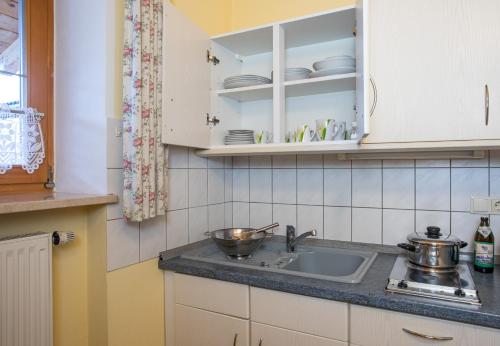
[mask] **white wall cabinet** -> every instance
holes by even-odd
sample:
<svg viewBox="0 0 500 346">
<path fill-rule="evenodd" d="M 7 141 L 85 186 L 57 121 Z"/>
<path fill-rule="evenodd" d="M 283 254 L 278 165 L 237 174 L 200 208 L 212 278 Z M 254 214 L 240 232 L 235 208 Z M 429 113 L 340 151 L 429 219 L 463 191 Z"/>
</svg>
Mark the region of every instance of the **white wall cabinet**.
<svg viewBox="0 0 500 346">
<path fill-rule="evenodd" d="M 497 17 L 500 12 L 500 2 L 496 0 L 477 1 L 473 0 L 412 0 L 408 1 L 388 0 L 370 1 L 370 73 L 376 87 L 377 103 L 370 121 L 371 131 L 364 143 L 470 140 L 500 139 L 500 52 L 500 48 L 495 43 L 500 35 L 500 22 Z M 486 124 L 486 84 L 489 90 L 489 120 Z M 370 93 L 372 105 L 374 101 L 373 89 Z"/>
<path fill-rule="evenodd" d="M 274 144 L 252 145 L 262 147 L 284 144 L 286 133 L 306 124 L 315 129 L 315 119 L 333 118 L 338 121 L 345 121 L 349 130 L 353 120 L 358 122 L 358 139 L 345 141 L 338 138 L 325 144 L 334 145 L 356 144 L 369 130 L 368 118 L 364 116 L 370 100 L 364 95 L 368 89 L 367 32 L 366 0 L 359 0 L 357 6 L 350 6 L 323 13 L 210 38 L 200 29 L 181 14 L 169 3 L 165 3 L 164 14 L 165 26 L 163 127 L 162 132 L 162 143 L 203 148 L 221 148 L 227 129 L 249 129 L 257 131 L 265 130 L 272 133 Z M 312 63 L 335 55 L 350 55 L 356 58 L 356 72 L 294 81 L 284 81 L 284 72 L 287 67 L 312 67 Z M 273 83 L 227 90 L 223 88 L 224 78 L 240 74 L 255 74 L 270 78 L 273 71 Z M 219 124 L 210 128 L 207 124 L 207 115 L 217 117 Z M 207 52 L 218 59 L 217 65 L 207 59 Z M 307 143 L 300 143 L 301 147 L 307 147 Z"/>
</svg>

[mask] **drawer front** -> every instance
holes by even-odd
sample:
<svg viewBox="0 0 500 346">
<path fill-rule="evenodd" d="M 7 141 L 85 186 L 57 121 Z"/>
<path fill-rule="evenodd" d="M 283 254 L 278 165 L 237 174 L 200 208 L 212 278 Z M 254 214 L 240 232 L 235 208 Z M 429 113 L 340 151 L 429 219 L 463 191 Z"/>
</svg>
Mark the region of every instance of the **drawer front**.
<svg viewBox="0 0 500 346">
<path fill-rule="evenodd" d="M 249 318 L 249 290 L 248 286 L 244 285 L 186 275 L 175 273 L 175 301 L 176 303 L 220 313 L 243 318 Z"/>
<path fill-rule="evenodd" d="M 420 345 L 436 345 L 440 344 L 449 346 L 454 345 L 476 345 L 487 346 L 500 345 L 500 330 L 486 328 L 455 322 L 447 321 L 378 309 L 351 305 L 350 310 L 350 320 L 351 324 L 350 333 L 350 341 L 354 344 L 362 346 L 383 345 L 403 345 L 407 346 Z M 439 337 L 451 337 L 453 340 L 432 340 L 426 339 L 423 335 Z M 419 333 L 422 336 L 414 335 L 409 332 Z M 406 332 L 403 329 L 410 331 Z"/>
<path fill-rule="evenodd" d="M 199 309 L 176 304 L 175 311 L 175 346 L 249 346 L 249 321 L 241 319 L 211 312 Z"/>
<path fill-rule="evenodd" d="M 251 287 L 251 320 L 260 323 L 338 340 L 343 341 L 347 341 L 348 333 L 348 305 L 344 303 L 280 292 Z"/>
<path fill-rule="evenodd" d="M 346 342 L 339 341 L 298 332 L 252 322 L 251 327 L 251 346 L 347 346 Z"/>
</svg>

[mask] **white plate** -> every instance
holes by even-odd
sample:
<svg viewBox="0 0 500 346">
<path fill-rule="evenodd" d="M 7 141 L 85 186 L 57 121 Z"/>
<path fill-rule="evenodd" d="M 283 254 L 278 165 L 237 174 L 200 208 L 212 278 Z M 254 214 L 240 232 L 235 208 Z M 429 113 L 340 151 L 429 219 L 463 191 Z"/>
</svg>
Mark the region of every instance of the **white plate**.
<svg viewBox="0 0 500 346">
<path fill-rule="evenodd" d="M 323 70 L 312 72 L 309 76 L 309 78 L 314 78 L 327 76 L 339 74 L 343 74 L 355 72 L 355 67 L 347 67 L 343 66 L 345 67 L 339 67 L 331 69 Z"/>
<path fill-rule="evenodd" d="M 352 57 L 333 57 L 313 63 L 313 67 L 316 71 L 328 69 L 331 69 L 339 67 L 355 66 L 355 59 Z"/>
<path fill-rule="evenodd" d="M 224 89 L 231 89 L 245 87 L 255 86 L 260 85 L 265 85 L 273 83 L 271 82 L 266 82 L 252 81 L 248 81 L 246 82 L 240 82 L 224 83 Z"/>
</svg>

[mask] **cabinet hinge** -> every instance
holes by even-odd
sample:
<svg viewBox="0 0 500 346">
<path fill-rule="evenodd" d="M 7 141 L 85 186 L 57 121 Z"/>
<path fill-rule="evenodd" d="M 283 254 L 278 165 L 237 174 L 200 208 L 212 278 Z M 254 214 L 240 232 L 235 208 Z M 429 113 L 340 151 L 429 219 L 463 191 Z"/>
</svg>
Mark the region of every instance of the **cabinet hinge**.
<svg viewBox="0 0 500 346">
<path fill-rule="evenodd" d="M 54 176 L 54 172 L 53 167 L 49 165 L 48 168 L 48 176 L 47 180 L 44 184 L 44 187 L 47 189 L 51 189 L 55 188 Z"/>
<path fill-rule="evenodd" d="M 210 63 L 210 62 L 214 64 L 212 65 L 216 65 L 220 63 L 220 61 L 214 54 L 213 56 L 209 50 L 207 50 L 207 62 Z"/>
<path fill-rule="evenodd" d="M 215 116 L 209 116 L 211 115 L 207 113 L 206 118 L 206 124 L 211 128 L 219 124 L 220 122 L 220 120 Z"/>
<path fill-rule="evenodd" d="M 353 36 L 356 36 L 357 34 L 357 27 L 355 26 L 353 26 L 352 31 Z"/>
</svg>

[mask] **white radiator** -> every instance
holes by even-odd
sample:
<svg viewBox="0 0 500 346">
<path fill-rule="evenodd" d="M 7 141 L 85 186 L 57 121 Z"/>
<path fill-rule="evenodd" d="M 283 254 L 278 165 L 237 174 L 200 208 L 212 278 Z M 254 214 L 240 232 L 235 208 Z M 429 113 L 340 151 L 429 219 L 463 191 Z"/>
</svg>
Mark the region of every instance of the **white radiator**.
<svg viewBox="0 0 500 346">
<path fill-rule="evenodd" d="M 0 346 L 52 346 L 52 247 L 50 234 L 35 234 L 17 237 L 0 239 Z"/>
</svg>

